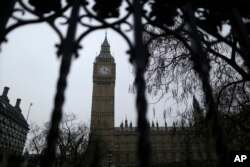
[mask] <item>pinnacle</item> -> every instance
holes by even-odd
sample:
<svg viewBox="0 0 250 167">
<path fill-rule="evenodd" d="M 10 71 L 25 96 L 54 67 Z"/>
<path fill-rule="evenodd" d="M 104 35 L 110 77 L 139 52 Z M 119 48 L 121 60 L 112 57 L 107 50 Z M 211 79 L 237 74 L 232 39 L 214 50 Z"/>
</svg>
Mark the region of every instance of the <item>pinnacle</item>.
<svg viewBox="0 0 250 167">
<path fill-rule="evenodd" d="M 105 33 L 105 38 L 102 44 L 102 46 L 110 46 L 107 39 L 107 30 Z"/>
</svg>

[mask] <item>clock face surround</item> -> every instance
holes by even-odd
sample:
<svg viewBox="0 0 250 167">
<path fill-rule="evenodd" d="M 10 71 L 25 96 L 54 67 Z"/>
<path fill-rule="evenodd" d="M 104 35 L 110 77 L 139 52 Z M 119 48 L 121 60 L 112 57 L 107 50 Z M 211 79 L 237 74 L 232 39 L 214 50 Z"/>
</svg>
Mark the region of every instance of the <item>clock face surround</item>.
<svg viewBox="0 0 250 167">
<path fill-rule="evenodd" d="M 100 66 L 99 69 L 99 74 L 104 75 L 108 75 L 110 72 L 110 68 L 107 66 Z"/>
</svg>

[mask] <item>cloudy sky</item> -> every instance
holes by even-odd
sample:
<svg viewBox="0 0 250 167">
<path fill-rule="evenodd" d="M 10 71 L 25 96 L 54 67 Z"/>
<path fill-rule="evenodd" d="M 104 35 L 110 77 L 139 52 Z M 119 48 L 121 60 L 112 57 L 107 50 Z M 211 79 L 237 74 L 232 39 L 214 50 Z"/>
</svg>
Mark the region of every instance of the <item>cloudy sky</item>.
<svg viewBox="0 0 250 167">
<path fill-rule="evenodd" d="M 16 98 L 22 98 L 21 105 L 23 115 L 26 117 L 28 112 L 29 104 L 33 102 L 29 117 L 29 122 L 34 121 L 40 124 L 49 120 L 50 114 L 52 110 L 54 96 L 59 69 L 60 59 L 56 57 L 56 52 L 55 43 L 59 43 L 57 37 L 45 24 L 40 24 L 20 28 L 8 35 L 8 42 L 2 45 L 2 50 L 0 54 L 0 91 L 6 86 L 10 87 L 8 95 L 11 104 L 15 105 Z M 101 43 L 103 42 L 105 33 L 104 31 L 98 31 L 88 36 L 82 43 L 83 48 L 80 52 L 80 57 L 73 61 L 70 74 L 68 78 L 68 86 L 66 92 L 66 101 L 64 108 L 64 112 L 73 112 L 78 115 L 80 120 L 89 121 L 90 117 L 92 93 L 92 74 L 94 58 L 99 54 Z M 129 86 L 133 81 L 133 76 L 131 72 L 132 68 L 128 61 L 128 55 L 126 55 L 127 46 L 122 38 L 110 30 L 108 33 L 108 40 L 111 46 L 111 52 L 115 58 L 117 66 L 115 93 L 115 111 L 116 125 L 119 125 L 121 121 L 126 117 L 134 122 L 136 119 L 134 100 L 134 95 L 128 92 Z M 159 117 L 162 117 L 162 113 L 160 113 Z"/>
<path fill-rule="evenodd" d="M 44 23 L 39 24 L 29 25 L 16 29 L 7 36 L 8 42 L 2 44 L 0 55 L 0 91 L 2 92 L 5 86 L 10 87 L 8 95 L 11 104 L 15 105 L 16 99 L 21 97 L 21 107 L 23 115 L 26 119 L 30 103 L 33 103 L 30 112 L 28 122 L 32 121 L 37 123 L 42 124 L 50 120 L 51 111 L 52 111 L 56 85 L 59 74 L 59 67 L 61 59 L 56 56 L 56 49 L 55 44 L 59 43 L 59 39 L 50 27 Z M 82 42 L 83 49 L 80 50 L 80 57 L 73 60 L 69 77 L 68 78 L 68 85 L 66 91 L 66 101 L 64 105 L 63 111 L 76 113 L 80 121 L 90 122 L 90 118 L 92 94 L 92 82 L 93 64 L 95 57 L 99 54 L 100 48 L 105 36 L 105 30 L 101 31 L 97 31 L 87 36 Z M 129 56 L 125 53 L 128 49 L 127 45 L 120 35 L 111 30 L 108 30 L 108 40 L 111 46 L 111 52 L 115 59 L 116 63 L 116 73 L 115 100 L 115 125 L 119 126 L 120 122 L 126 118 L 136 124 L 136 113 L 134 100 L 136 96 L 128 92 L 129 86 L 133 81 L 132 68 L 128 61 Z M 148 116 L 153 120 L 158 120 L 163 126 L 163 111 L 168 105 L 164 101 L 154 105 L 149 105 L 149 111 Z M 156 112 L 155 118 L 153 118 L 153 107 Z M 151 103 L 154 99 L 149 98 Z M 132 33 L 128 36 L 132 37 Z"/>
</svg>

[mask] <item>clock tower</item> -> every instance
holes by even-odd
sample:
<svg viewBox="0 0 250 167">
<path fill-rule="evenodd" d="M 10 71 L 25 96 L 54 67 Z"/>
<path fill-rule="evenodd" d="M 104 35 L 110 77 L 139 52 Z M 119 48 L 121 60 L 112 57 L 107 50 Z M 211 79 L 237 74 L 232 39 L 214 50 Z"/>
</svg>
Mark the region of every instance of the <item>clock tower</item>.
<svg viewBox="0 0 250 167">
<path fill-rule="evenodd" d="M 115 102 L 114 104 L 115 86 L 115 75 L 116 71 L 114 58 L 112 56 L 110 52 L 110 46 L 107 39 L 107 34 L 105 34 L 105 38 L 102 44 L 100 54 L 96 58 L 94 63 L 93 72 L 93 90 L 92 99 L 91 122 L 91 130 L 92 134 L 99 135 L 105 138 L 111 137 L 114 127 L 114 108 Z"/>
</svg>

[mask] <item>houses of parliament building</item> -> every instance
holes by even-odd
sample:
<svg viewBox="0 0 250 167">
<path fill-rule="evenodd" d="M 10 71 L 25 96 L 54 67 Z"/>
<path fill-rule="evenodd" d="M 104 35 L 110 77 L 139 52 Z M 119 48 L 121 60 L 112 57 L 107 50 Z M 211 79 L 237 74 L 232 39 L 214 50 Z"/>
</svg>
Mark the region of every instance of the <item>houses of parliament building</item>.
<svg viewBox="0 0 250 167">
<path fill-rule="evenodd" d="M 136 127 L 134 127 L 127 120 L 118 127 L 114 127 L 114 121 L 115 91 L 116 69 L 115 61 L 110 52 L 110 46 L 106 35 L 104 41 L 102 44 L 100 53 L 95 60 L 93 70 L 93 90 L 92 99 L 91 122 L 91 134 L 94 136 L 98 136 L 103 144 L 101 149 L 105 150 L 102 162 L 100 166 L 130 167 L 134 166 L 138 166 L 137 155 L 137 151 L 138 135 Z M 216 166 L 217 158 L 212 139 L 208 137 L 207 138 L 201 135 L 197 135 L 190 133 L 190 127 L 176 127 L 174 126 L 170 127 L 166 124 L 162 127 L 157 124 L 151 124 L 149 137 L 151 142 L 152 154 L 152 166 L 186 166 L 187 161 L 191 162 L 195 166 Z"/>
</svg>

